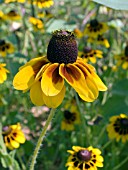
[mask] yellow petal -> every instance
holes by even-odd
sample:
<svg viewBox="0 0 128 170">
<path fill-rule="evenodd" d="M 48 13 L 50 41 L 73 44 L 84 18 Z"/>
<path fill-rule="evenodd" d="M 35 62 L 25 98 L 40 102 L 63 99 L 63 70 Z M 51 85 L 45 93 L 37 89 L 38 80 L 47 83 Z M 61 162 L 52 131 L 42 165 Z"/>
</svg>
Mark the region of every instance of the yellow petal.
<svg viewBox="0 0 128 170">
<path fill-rule="evenodd" d="M 90 91 L 86 83 L 85 78 L 81 70 L 76 66 L 72 64 L 68 64 L 68 65 L 61 64 L 59 68 L 59 74 L 71 85 L 83 100 L 90 102 L 94 100 L 93 96 L 91 96 L 91 95 L 89 91 Z"/>
<path fill-rule="evenodd" d="M 30 90 L 30 96 L 32 103 L 38 106 L 40 106 L 44 105 L 43 94 L 41 87 L 41 83 L 42 82 L 38 81 L 37 82 L 33 84 Z"/>
<path fill-rule="evenodd" d="M 13 137 L 15 141 L 17 141 L 19 143 L 24 143 L 25 141 L 25 136 L 22 131 L 17 131 L 17 132 L 12 134 Z"/>
<path fill-rule="evenodd" d="M 96 62 L 96 57 L 89 57 L 90 61 L 95 64 Z"/>
<path fill-rule="evenodd" d="M 63 86 L 62 90 L 59 92 L 61 93 L 59 93 L 55 96 L 47 96 L 44 94 L 43 93 L 43 98 L 46 105 L 50 108 L 57 108 L 62 102 L 64 98 L 65 94 L 65 86 Z"/>
<path fill-rule="evenodd" d="M 25 67 L 16 74 L 13 81 L 13 85 L 15 89 L 20 90 L 26 90 L 27 89 L 33 84 L 34 80 L 34 72 L 32 67 L 31 66 L 27 66 Z"/>
<path fill-rule="evenodd" d="M 51 64 L 44 72 L 41 80 L 41 86 L 42 90 L 45 94 L 47 96 L 54 96 L 58 94 L 62 89 L 64 85 L 64 81 L 62 77 L 59 74 L 59 64 L 57 63 L 53 63 L 55 64 Z"/>
</svg>

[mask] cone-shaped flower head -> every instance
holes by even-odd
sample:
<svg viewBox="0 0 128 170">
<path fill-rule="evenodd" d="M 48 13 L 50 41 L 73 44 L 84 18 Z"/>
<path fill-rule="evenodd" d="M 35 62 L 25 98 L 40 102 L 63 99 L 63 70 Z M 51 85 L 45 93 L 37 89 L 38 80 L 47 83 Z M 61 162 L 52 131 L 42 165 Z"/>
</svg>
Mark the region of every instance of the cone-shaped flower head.
<svg viewBox="0 0 128 170">
<path fill-rule="evenodd" d="M 103 83 L 95 72 L 94 67 L 84 62 L 82 58 L 77 57 L 77 44 L 74 37 L 73 33 L 68 31 L 63 30 L 59 30 L 54 32 L 52 37 L 49 43 L 47 53 L 47 57 L 41 57 L 32 59 L 19 69 L 19 72 L 15 76 L 13 81 L 14 89 L 21 90 L 25 91 L 30 89 L 30 97 L 32 101 L 35 105 L 46 105 L 49 107 L 55 108 L 59 106 L 62 102 L 65 95 L 65 81 L 74 88 L 74 89 L 84 101 L 92 102 L 98 97 L 99 91 L 106 91 L 107 87 Z"/>
</svg>

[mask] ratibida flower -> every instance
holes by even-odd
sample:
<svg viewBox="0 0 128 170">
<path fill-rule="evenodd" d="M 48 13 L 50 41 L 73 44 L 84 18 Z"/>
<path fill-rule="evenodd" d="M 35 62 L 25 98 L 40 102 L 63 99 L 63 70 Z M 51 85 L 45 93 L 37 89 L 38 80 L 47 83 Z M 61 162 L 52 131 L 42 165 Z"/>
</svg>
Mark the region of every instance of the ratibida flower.
<svg viewBox="0 0 128 170">
<path fill-rule="evenodd" d="M 82 52 L 80 50 L 79 55 L 79 56 L 83 58 L 85 62 L 89 62 L 89 61 L 95 64 L 97 60 L 97 58 L 103 58 L 103 52 L 100 50 L 93 50 L 91 47 L 88 46 L 84 47 L 84 48 Z"/>
<path fill-rule="evenodd" d="M 48 46 L 47 53 L 47 57 L 41 57 L 32 59 L 19 69 L 19 72 L 15 76 L 13 81 L 13 85 L 15 89 L 24 91 L 24 92 L 30 89 L 30 98 L 34 104 L 39 106 L 44 104 L 51 108 L 55 108 L 59 106 L 62 102 L 64 98 L 66 89 L 65 80 L 69 85 L 73 87 L 80 97 L 85 101 L 92 102 L 98 97 L 99 91 L 106 91 L 107 88 L 98 76 L 95 71 L 94 67 L 84 62 L 82 58 L 77 57 L 78 51 L 77 44 L 73 32 L 62 30 L 56 30 L 53 34 Z"/>
<path fill-rule="evenodd" d="M 119 55 L 114 56 L 115 60 L 116 58 L 117 63 L 116 64 L 117 66 L 121 66 L 124 70 L 128 69 L 128 45 L 126 45 L 126 46 L 123 53 Z"/>
<path fill-rule="evenodd" d="M 52 0 L 33 0 L 33 4 L 37 6 L 39 7 L 37 8 L 50 8 L 54 3 L 54 1 Z"/>
<path fill-rule="evenodd" d="M 73 146 L 72 149 L 74 150 L 68 150 L 68 151 L 71 155 L 69 157 L 67 161 L 66 166 L 68 166 L 68 170 L 97 170 L 97 167 L 103 167 L 103 157 L 101 156 L 101 152 L 98 148 L 94 148 L 91 146 L 87 148 L 82 147 L 78 146 Z"/>
<path fill-rule="evenodd" d="M 25 143 L 25 139 L 26 141 L 24 133 L 22 132 L 20 123 L 18 123 L 16 124 L 4 127 L 3 128 L 2 133 L 6 147 L 10 149 L 11 150 L 18 148 L 19 148 L 20 144 L 21 144 Z"/>
<path fill-rule="evenodd" d="M 110 123 L 108 124 L 107 129 L 108 135 L 110 139 L 116 139 L 117 143 L 119 140 L 123 140 L 122 141 L 124 144 L 127 140 L 128 142 L 128 116 L 126 114 L 122 113 L 122 114 L 116 116 L 112 116 L 110 119 Z"/>
<path fill-rule="evenodd" d="M 39 19 L 34 17 L 30 17 L 29 20 L 30 23 L 32 24 L 34 31 L 39 31 L 44 32 L 44 26 L 43 21 Z"/>
<path fill-rule="evenodd" d="M 96 19 L 94 19 L 89 22 L 91 23 L 88 23 L 84 30 L 84 35 L 88 35 L 87 36 L 96 38 L 99 34 L 101 34 L 105 33 L 108 29 L 108 27 L 106 23 L 100 22 Z"/>
<path fill-rule="evenodd" d="M 0 56 L 5 57 L 6 57 L 7 54 L 12 54 L 14 52 L 14 48 L 13 44 L 10 43 L 5 41 L 6 40 L 0 40 Z"/>
<path fill-rule="evenodd" d="M 76 124 L 80 124 L 80 115 L 78 111 L 76 106 L 72 105 L 67 111 L 67 109 L 63 111 L 63 118 L 61 124 L 61 130 L 71 131 L 74 130 Z"/>
<path fill-rule="evenodd" d="M 4 63 L 0 63 L 0 84 L 2 84 L 7 78 L 7 73 L 9 73 L 9 69 L 8 71 L 6 68 L 3 68 L 7 65 Z"/>
</svg>

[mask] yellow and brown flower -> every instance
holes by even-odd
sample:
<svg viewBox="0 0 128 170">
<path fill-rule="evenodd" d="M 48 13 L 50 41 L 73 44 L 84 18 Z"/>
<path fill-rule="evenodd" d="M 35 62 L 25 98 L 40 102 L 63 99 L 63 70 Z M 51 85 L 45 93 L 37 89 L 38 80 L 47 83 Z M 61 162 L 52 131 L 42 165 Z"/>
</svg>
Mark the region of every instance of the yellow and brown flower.
<svg viewBox="0 0 128 170">
<path fill-rule="evenodd" d="M 113 116 L 110 118 L 110 122 L 107 127 L 107 129 L 108 135 L 110 139 L 116 139 L 117 142 L 121 139 L 124 144 L 127 140 L 128 142 L 128 117 L 127 115 L 122 113 L 123 114 L 121 114 L 118 116 Z"/>
<path fill-rule="evenodd" d="M 6 18 L 7 20 L 16 21 L 21 19 L 21 17 L 15 10 L 11 10 L 7 13 L 6 14 Z"/>
<path fill-rule="evenodd" d="M 103 157 L 101 156 L 101 152 L 98 148 L 94 148 L 91 146 L 87 148 L 82 147 L 78 146 L 73 146 L 72 149 L 74 150 L 68 150 L 68 151 L 71 155 L 69 157 L 67 161 L 66 166 L 68 166 L 68 170 L 97 170 L 97 167 L 103 167 Z"/>
<path fill-rule="evenodd" d="M 44 26 L 43 21 L 39 19 L 34 17 L 30 17 L 29 20 L 29 21 L 33 26 L 34 31 L 39 31 L 44 32 Z"/>
<path fill-rule="evenodd" d="M 0 42 L 0 56 L 5 57 L 6 57 L 7 54 L 12 54 L 14 51 L 14 47 L 11 43 L 4 41 L 6 40 L 1 39 Z"/>
<path fill-rule="evenodd" d="M 30 97 L 32 101 L 35 105 L 42 105 L 46 104 L 49 107 L 55 108 L 59 106 L 62 102 L 65 95 L 65 81 L 74 88 L 74 89 L 84 101 L 92 102 L 98 97 L 99 91 L 106 91 L 107 88 L 98 76 L 95 71 L 94 67 L 84 62 L 82 58 L 77 57 L 78 51 L 77 45 L 74 34 L 69 31 L 60 30 L 56 30 L 53 34 L 48 46 L 47 53 L 47 57 L 43 57 L 35 58 L 31 60 L 21 67 L 19 71 L 15 76 L 13 81 L 13 85 L 15 89 L 19 90 L 26 91 L 30 89 Z"/>
<path fill-rule="evenodd" d="M 52 0 L 33 0 L 33 4 L 37 6 L 39 8 L 50 8 L 53 4 L 54 6 L 54 1 Z"/>
<path fill-rule="evenodd" d="M 91 47 L 87 46 L 85 47 L 84 48 L 82 53 L 80 50 L 79 55 L 80 57 L 84 59 L 85 62 L 88 62 L 89 61 L 93 63 L 96 63 L 98 57 L 99 58 L 103 58 L 103 52 L 99 50 L 93 50 Z"/>
<path fill-rule="evenodd" d="M 3 126 L 3 131 L 2 133 L 6 147 L 10 149 L 11 150 L 18 148 L 19 148 L 20 144 L 21 144 L 25 143 L 25 139 L 26 141 L 24 133 L 22 132 L 20 123 L 17 123 L 17 124 L 4 127 Z"/>
</svg>

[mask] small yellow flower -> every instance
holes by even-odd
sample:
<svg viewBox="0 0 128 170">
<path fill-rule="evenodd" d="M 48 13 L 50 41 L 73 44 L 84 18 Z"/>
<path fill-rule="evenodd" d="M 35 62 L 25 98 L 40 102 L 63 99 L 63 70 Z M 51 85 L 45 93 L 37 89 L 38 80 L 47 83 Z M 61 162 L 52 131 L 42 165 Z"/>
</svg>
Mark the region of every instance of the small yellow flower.
<svg viewBox="0 0 128 170">
<path fill-rule="evenodd" d="M 44 24 L 43 23 L 40 19 L 32 17 L 31 18 L 30 16 L 29 21 L 33 26 L 34 31 L 40 31 L 38 30 L 43 31 L 44 31 L 43 27 L 44 29 Z"/>
<path fill-rule="evenodd" d="M 114 57 L 117 61 L 117 66 L 121 66 L 124 70 L 127 70 L 128 68 L 128 44 L 125 48 L 123 53 Z"/>
<path fill-rule="evenodd" d="M 87 41 L 94 44 L 106 46 L 104 47 L 108 48 L 110 47 L 110 45 L 107 39 L 105 38 L 104 37 L 104 36 L 99 34 L 98 36 L 94 38 L 95 37 L 89 37 Z"/>
<path fill-rule="evenodd" d="M 11 43 L 7 42 L 4 41 L 6 40 L 0 40 L 0 56 L 5 57 L 6 57 L 6 56 L 8 53 L 11 54 L 14 52 L 14 47 Z"/>
<path fill-rule="evenodd" d="M 6 147 L 10 149 L 11 150 L 18 148 L 19 148 L 20 144 L 21 144 L 25 143 L 25 139 L 26 141 L 24 133 L 22 132 L 20 123 L 17 123 L 17 124 L 4 127 L 3 130 L 3 132 L 2 132 L 4 140 Z"/>
<path fill-rule="evenodd" d="M 14 10 L 9 11 L 6 15 L 6 19 L 9 20 L 16 21 L 21 19 L 21 16 Z"/>
<path fill-rule="evenodd" d="M 101 34 L 105 33 L 108 29 L 108 27 L 106 23 L 100 22 L 96 19 L 92 19 L 94 20 L 91 20 L 89 24 L 86 25 L 88 26 L 86 26 L 84 31 L 84 35 L 87 35 L 89 37 L 95 38 L 100 34 Z"/>
<path fill-rule="evenodd" d="M 7 78 L 7 73 L 9 73 L 9 69 L 8 71 L 6 68 L 3 68 L 7 65 L 4 63 L 0 63 L 0 84 L 2 84 Z"/>
<path fill-rule="evenodd" d="M 110 118 L 110 122 L 107 127 L 107 129 L 108 135 L 110 139 L 114 139 L 115 138 L 117 142 L 121 139 L 124 144 L 127 140 L 128 142 L 128 117 L 127 115 L 122 113 L 123 114 L 121 114 L 118 116 L 113 116 Z"/>
<path fill-rule="evenodd" d="M 103 157 L 101 156 L 101 152 L 98 148 L 94 148 L 91 146 L 90 146 L 87 148 L 82 147 L 78 146 L 74 146 L 73 145 L 72 150 L 68 150 L 68 151 L 71 155 L 69 157 L 67 161 L 66 166 L 68 166 L 68 170 L 97 170 L 97 167 L 103 167 Z"/>
<path fill-rule="evenodd" d="M 78 111 L 76 106 L 73 105 L 67 110 L 68 109 L 64 110 L 63 114 L 63 116 L 64 114 L 63 119 L 61 123 L 61 129 L 63 130 L 70 131 L 74 130 L 74 128 L 76 124 L 80 124 L 80 115 Z"/>
<path fill-rule="evenodd" d="M 5 0 L 5 3 L 13 3 L 14 2 L 23 3 L 27 0 Z"/>
<path fill-rule="evenodd" d="M 1 10 L 0 12 L 0 25 L 1 23 L 2 22 L 6 20 L 6 16 Z"/>
<path fill-rule="evenodd" d="M 37 8 L 50 8 L 54 3 L 54 1 L 52 0 L 33 0 L 33 4 L 37 6 L 39 7 Z"/>
<path fill-rule="evenodd" d="M 95 64 L 97 60 L 97 58 L 103 58 L 103 52 L 99 50 L 94 50 L 90 47 L 84 47 L 83 52 L 79 52 L 79 56 L 83 58 L 85 62 L 91 61 L 91 62 Z"/>
<path fill-rule="evenodd" d="M 74 89 L 84 101 L 92 102 L 98 97 L 99 91 L 106 91 L 107 88 L 98 76 L 95 71 L 94 67 L 84 62 L 82 58 L 77 57 L 78 51 L 77 45 L 74 34 L 69 31 L 60 30 L 56 30 L 53 34 L 48 46 L 47 53 L 47 57 L 43 57 L 35 58 L 31 60 L 21 67 L 19 71 L 15 76 L 13 82 L 14 89 L 26 91 L 30 89 L 30 98 L 34 104 L 40 106 L 45 104 L 49 107 L 54 108 L 58 107 L 62 102 L 64 98 L 65 94 L 65 81 L 74 88 Z"/>
</svg>

